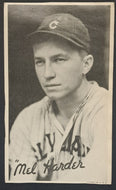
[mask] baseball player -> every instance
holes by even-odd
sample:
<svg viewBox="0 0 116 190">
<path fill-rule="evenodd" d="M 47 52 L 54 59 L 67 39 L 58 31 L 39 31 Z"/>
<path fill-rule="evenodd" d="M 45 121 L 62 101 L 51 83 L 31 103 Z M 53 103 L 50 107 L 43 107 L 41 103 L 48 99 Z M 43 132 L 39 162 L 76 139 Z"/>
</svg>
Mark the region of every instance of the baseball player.
<svg viewBox="0 0 116 190">
<path fill-rule="evenodd" d="M 107 98 L 108 94 L 107 90 L 101 87 L 94 81 L 87 81 L 86 74 L 91 70 L 93 63 L 93 57 L 90 53 L 90 38 L 88 30 L 81 20 L 70 14 L 61 13 L 52 15 L 46 17 L 36 31 L 28 35 L 28 39 L 32 45 L 34 57 L 36 75 L 46 95 L 42 100 L 27 107 L 18 115 L 12 127 L 10 135 L 10 162 L 11 170 L 10 181 L 51 181 L 84 183 L 85 182 L 92 183 L 96 182 L 101 183 L 107 183 L 107 162 L 108 158 L 107 133 Z"/>
</svg>

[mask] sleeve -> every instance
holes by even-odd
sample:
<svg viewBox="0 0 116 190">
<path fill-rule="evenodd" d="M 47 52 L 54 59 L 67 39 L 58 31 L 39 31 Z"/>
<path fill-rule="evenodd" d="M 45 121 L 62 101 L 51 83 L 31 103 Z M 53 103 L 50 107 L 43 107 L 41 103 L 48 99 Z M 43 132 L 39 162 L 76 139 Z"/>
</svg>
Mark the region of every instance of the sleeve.
<svg viewBox="0 0 116 190">
<path fill-rule="evenodd" d="M 108 183 L 108 181 L 109 165 L 110 165 L 108 157 L 109 157 L 110 152 L 108 152 L 108 146 L 110 138 L 109 140 L 108 135 L 108 126 L 107 117 L 105 109 L 103 107 L 103 109 L 99 111 L 93 119 L 91 126 L 93 130 L 93 144 L 90 151 L 84 160 L 85 170 L 85 174 L 82 174 L 85 176 L 86 173 L 86 176 L 91 176 L 90 178 L 90 182 L 103 183 Z"/>
<path fill-rule="evenodd" d="M 37 169 L 36 160 L 34 154 L 34 152 L 31 146 L 30 139 L 30 135 L 31 131 L 26 121 L 29 121 L 28 115 L 25 110 L 23 111 L 22 111 L 16 119 L 11 129 L 10 136 L 9 156 L 11 170 L 10 179 L 12 181 L 31 181 L 36 180 L 37 176 Z"/>
<path fill-rule="evenodd" d="M 109 115 L 111 111 L 109 105 L 109 97 L 107 94 L 107 96 L 101 99 L 99 103 L 99 104 L 103 106 L 98 106 L 99 109 L 96 110 L 96 113 L 93 118 L 91 122 L 91 127 L 90 125 L 92 136 L 93 134 L 93 144 L 90 151 L 87 156 L 86 156 L 84 161 L 85 167 L 85 173 L 89 176 L 91 176 L 90 180 L 93 182 L 106 184 L 111 183 L 111 139 L 112 123 L 110 119 L 111 119 Z"/>
<path fill-rule="evenodd" d="M 107 106 L 102 106 L 96 113 L 92 119 L 90 124 L 91 132 L 93 136 L 93 143 L 91 149 L 87 155 L 86 157 L 82 157 L 82 165 L 86 167 L 82 168 L 78 168 L 72 172 L 69 171 L 62 179 L 62 180 L 69 179 L 69 175 L 70 177 L 70 181 L 78 182 L 81 183 L 106 184 L 110 184 L 111 182 L 111 149 L 109 149 L 109 143 L 111 146 L 111 139 L 109 133 L 109 128 L 111 132 L 111 121 L 109 126 L 109 117 L 108 113 Z"/>
</svg>

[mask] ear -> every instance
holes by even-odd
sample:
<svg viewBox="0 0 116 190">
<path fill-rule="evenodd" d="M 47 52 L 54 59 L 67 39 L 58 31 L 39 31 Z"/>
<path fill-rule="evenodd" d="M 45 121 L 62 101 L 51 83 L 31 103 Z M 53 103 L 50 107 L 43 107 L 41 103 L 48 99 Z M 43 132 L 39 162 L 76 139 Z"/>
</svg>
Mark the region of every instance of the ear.
<svg viewBox="0 0 116 190">
<path fill-rule="evenodd" d="M 90 55 L 85 56 L 82 62 L 83 62 L 83 72 L 81 72 L 85 75 L 90 71 L 93 65 L 94 60 L 93 56 L 89 54 Z"/>
</svg>

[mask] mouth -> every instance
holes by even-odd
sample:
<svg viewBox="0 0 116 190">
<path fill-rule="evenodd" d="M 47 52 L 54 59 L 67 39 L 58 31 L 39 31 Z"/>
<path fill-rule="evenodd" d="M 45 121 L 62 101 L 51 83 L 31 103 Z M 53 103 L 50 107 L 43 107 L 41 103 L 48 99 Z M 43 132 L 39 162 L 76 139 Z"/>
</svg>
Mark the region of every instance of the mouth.
<svg viewBox="0 0 116 190">
<path fill-rule="evenodd" d="M 61 86 L 61 84 L 46 84 L 45 87 L 54 87 Z"/>
</svg>

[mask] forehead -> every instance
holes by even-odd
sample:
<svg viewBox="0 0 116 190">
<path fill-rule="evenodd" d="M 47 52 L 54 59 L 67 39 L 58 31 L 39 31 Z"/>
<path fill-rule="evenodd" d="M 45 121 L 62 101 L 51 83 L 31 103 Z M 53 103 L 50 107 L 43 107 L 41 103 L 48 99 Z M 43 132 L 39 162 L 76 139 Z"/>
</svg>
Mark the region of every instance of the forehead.
<svg viewBox="0 0 116 190">
<path fill-rule="evenodd" d="M 70 53 L 71 51 L 71 53 L 74 52 L 79 52 L 79 51 L 78 47 L 74 47 L 76 46 L 66 40 L 62 38 L 54 36 L 52 37 L 40 39 L 33 43 L 33 47 L 34 53 L 36 52 L 37 54 L 37 52 L 41 53 L 43 51 L 52 51 L 50 52 L 58 51 Z"/>
</svg>

